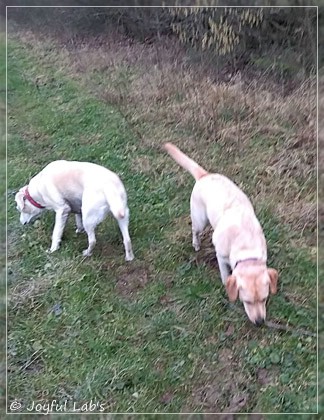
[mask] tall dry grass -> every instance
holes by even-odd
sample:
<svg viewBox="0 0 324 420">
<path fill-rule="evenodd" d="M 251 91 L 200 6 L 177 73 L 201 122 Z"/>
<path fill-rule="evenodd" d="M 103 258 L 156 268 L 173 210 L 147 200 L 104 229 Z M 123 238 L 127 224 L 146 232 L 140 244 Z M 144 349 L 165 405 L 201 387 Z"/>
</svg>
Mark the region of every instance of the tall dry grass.
<svg viewBox="0 0 324 420">
<path fill-rule="evenodd" d="M 61 42 L 61 66 L 68 69 L 69 75 L 83 81 L 85 87 L 107 103 L 118 107 L 144 146 L 159 150 L 164 141 L 173 141 L 209 170 L 225 173 L 241 185 L 255 202 L 269 203 L 278 219 L 300 230 L 302 243 L 305 231 L 314 232 L 316 225 L 316 78 L 311 76 L 289 91 L 269 77 L 266 71 L 251 75 L 247 72 L 231 74 L 223 70 L 218 74 L 214 69 L 193 60 L 179 43 L 166 38 L 148 45 L 124 38 L 112 33 L 110 36 L 89 38 L 72 44 Z M 146 156 L 136 157 L 136 166 L 144 171 L 153 173 L 162 164 L 170 169 L 171 165 L 158 151 L 154 160 Z M 37 50 L 37 43 L 44 43 L 35 33 L 24 31 L 23 38 Z M 187 174 L 180 173 L 180 182 L 188 182 Z M 53 64 L 59 58 L 53 55 Z M 57 38 L 48 42 L 59 42 Z"/>
<path fill-rule="evenodd" d="M 249 193 L 265 200 L 273 201 L 276 214 L 284 221 L 295 225 L 302 230 L 306 228 L 315 229 L 316 221 L 316 81 L 315 77 L 306 79 L 288 93 L 283 92 L 282 86 L 267 78 L 264 74 L 250 79 L 248 73 L 224 74 L 223 81 L 215 82 L 214 70 L 193 63 L 178 43 L 162 42 L 150 45 L 112 38 L 105 44 L 96 49 L 92 44 L 76 46 L 69 54 L 76 74 L 83 74 L 88 85 L 107 103 L 117 105 L 145 143 L 149 146 L 156 148 L 166 141 L 175 141 L 202 164 L 211 170 L 224 172 L 240 181 L 239 173 L 243 171 L 257 171 L 252 181 L 257 183 L 256 191 L 251 184 Z"/>
</svg>

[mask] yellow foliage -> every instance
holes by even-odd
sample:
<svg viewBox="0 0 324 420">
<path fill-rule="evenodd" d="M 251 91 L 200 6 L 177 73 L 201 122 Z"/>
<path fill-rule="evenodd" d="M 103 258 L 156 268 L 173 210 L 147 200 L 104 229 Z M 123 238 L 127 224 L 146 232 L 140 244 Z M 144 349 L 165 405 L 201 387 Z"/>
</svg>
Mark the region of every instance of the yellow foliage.
<svg viewBox="0 0 324 420">
<path fill-rule="evenodd" d="M 223 55 L 232 52 L 235 46 L 239 44 L 241 38 L 245 27 L 256 27 L 261 24 L 263 17 L 262 8 L 202 7 L 169 7 L 169 11 L 174 20 L 172 25 L 172 29 L 178 36 L 182 43 L 189 43 L 197 49 L 207 50 L 205 49 L 213 50 L 220 55 Z M 202 5 L 208 5 L 208 0 L 203 0 L 198 3 Z"/>
</svg>

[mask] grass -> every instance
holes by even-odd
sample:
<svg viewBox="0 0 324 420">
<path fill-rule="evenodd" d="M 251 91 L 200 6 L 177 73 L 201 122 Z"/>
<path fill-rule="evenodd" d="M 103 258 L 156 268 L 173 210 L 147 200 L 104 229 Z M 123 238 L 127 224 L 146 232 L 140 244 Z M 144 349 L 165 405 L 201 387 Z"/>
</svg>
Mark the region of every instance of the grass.
<svg viewBox="0 0 324 420">
<path fill-rule="evenodd" d="M 0 67 L 0 125 L 0 158 L 1 162 L 0 171 L 0 192 L 2 207 L 1 205 L 2 210 L 0 213 L 0 248 L 1 252 L 0 261 L 0 291 L 1 295 L 0 306 L 1 313 L 4 314 L 6 305 L 5 293 L 6 276 L 5 272 L 6 260 L 6 256 L 5 248 L 6 250 L 5 229 L 6 222 L 5 199 L 6 195 L 5 166 L 5 117 L 5 94 L 6 90 L 5 75 L 5 60 L 2 60 Z M 1 356 L 2 354 L 0 370 L 3 374 L 1 375 L 2 379 L 0 383 L 0 408 L 4 410 L 5 404 L 6 385 L 5 382 L 5 334 L 3 334 L 1 340 Z M 5 56 L 4 35 L 0 30 L 0 55 L 3 59 Z M 5 331 L 5 316 L 1 316 L 1 323 L 2 331 Z M 2 23 L 1 18 L 0 21 Z"/>
<path fill-rule="evenodd" d="M 312 206 L 315 199 L 313 161 L 314 151 L 303 137 L 303 117 L 313 114 L 311 96 L 303 96 L 308 85 L 280 102 L 276 94 L 254 89 L 246 91 L 239 85 L 218 85 L 216 91 L 207 79 L 199 81 L 188 68 L 182 74 L 172 73 L 172 56 L 161 66 L 148 71 L 154 52 L 150 47 L 139 54 L 127 47 L 110 45 L 106 51 L 80 45 L 74 52 L 61 47 L 52 39 L 42 40 L 29 33 L 21 32 L 9 39 L 8 54 L 9 77 L 8 162 L 8 218 L 9 248 L 8 273 L 8 388 L 9 402 L 16 399 L 26 408 L 32 401 L 43 402 L 54 400 L 74 402 L 78 405 L 93 400 L 104 404 L 106 412 L 265 412 L 316 412 L 316 337 L 302 333 L 316 331 L 316 260 Z M 167 140 L 173 140 L 205 166 L 231 176 L 252 198 L 267 238 L 270 264 L 280 271 L 279 293 L 269 300 L 268 315 L 271 321 L 289 325 L 289 329 L 255 328 L 240 311 L 241 303 L 229 304 L 220 281 L 209 230 L 204 237 L 202 251 L 196 255 L 192 250 L 190 236 L 189 197 L 194 181 L 176 166 L 159 148 Z M 72 219 L 66 228 L 61 249 L 56 253 L 47 255 L 54 215 L 48 213 L 33 226 L 20 227 L 12 194 L 50 161 L 63 158 L 85 160 L 105 165 L 120 175 L 127 189 L 131 216 L 130 229 L 135 257 L 133 262 L 125 264 L 121 237 L 114 220 L 108 218 L 98 227 L 96 248 L 92 258 L 84 259 L 81 254 L 87 238 L 75 235 Z M 260 104 L 263 92 L 262 110 L 252 112 L 256 104 Z M 214 115 L 219 124 L 217 133 L 213 132 Z M 238 113 L 240 103 L 245 103 L 246 111 Z M 105 61 L 113 60 L 107 69 Z M 293 146 L 298 139 L 302 145 Z"/>
</svg>

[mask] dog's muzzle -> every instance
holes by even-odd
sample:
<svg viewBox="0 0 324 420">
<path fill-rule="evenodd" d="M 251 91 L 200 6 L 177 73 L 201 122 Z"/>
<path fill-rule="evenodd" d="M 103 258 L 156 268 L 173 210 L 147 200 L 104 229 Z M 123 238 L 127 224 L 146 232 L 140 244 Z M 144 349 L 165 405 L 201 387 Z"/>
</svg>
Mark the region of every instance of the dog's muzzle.
<svg viewBox="0 0 324 420">
<path fill-rule="evenodd" d="M 265 319 L 260 317 L 259 319 L 258 317 L 255 321 L 255 325 L 259 327 L 260 326 L 264 324 Z"/>
</svg>

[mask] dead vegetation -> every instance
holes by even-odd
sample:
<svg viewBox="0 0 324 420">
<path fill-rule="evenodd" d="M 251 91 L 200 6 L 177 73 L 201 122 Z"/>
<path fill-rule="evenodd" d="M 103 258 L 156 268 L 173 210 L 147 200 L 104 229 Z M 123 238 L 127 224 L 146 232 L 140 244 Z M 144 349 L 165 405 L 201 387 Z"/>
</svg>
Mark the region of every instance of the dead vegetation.
<svg viewBox="0 0 324 420">
<path fill-rule="evenodd" d="M 269 207 L 278 220 L 301 232 L 299 239 L 293 239 L 296 246 L 315 245 L 316 213 L 316 78 L 308 77 L 296 88 L 289 91 L 263 74 L 250 79 L 249 74 L 238 72 L 234 74 L 219 72 L 216 76 L 214 70 L 193 62 L 180 44 L 162 38 L 154 43 L 146 44 L 114 34 L 79 39 L 75 37 L 72 44 L 66 42 L 66 37 L 47 40 L 49 45 L 54 42 L 62 47 L 59 57 L 46 48 L 36 33 L 26 30 L 19 36 L 26 44 L 33 45 L 37 54 L 54 63 L 59 59 L 62 67 L 68 68 L 69 75 L 82 82 L 85 89 L 90 91 L 107 104 L 117 107 L 143 146 L 155 153 L 137 155 L 134 150 L 126 150 L 135 156 L 131 164 L 137 171 L 154 176 L 162 172 L 177 171 L 179 187 L 188 183 L 188 175 L 171 163 L 161 152 L 161 145 L 168 140 L 176 143 L 208 170 L 223 173 L 238 183 L 251 197 L 253 202 Z"/>
<path fill-rule="evenodd" d="M 269 203 L 275 203 L 274 211 L 278 219 L 299 229 L 315 230 L 316 222 L 316 82 L 315 78 L 308 78 L 296 89 L 284 93 L 279 85 L 262 76 L 249 80 L 246 74 L 227 75 L 227 81 L 216 82 L 212 72 L 190 62 L 180 45 L 163 42 L 147 45 L 116 38 L 94 47 L 86 44 L 74 45 L 68 56 L 76 78 L 82 76 L 87 86 L 108 104 L 117 105 L 132 128 L 148 148 L 159 149 L 163 142 L 172 141 L 180 145 L 194 158 L 209 170 L 222 172 L 244 185 L 247 177 L 252 179 L 256 187 L 247 192 L 252 196 Z M 147 156 L 137 156 L 135 164 L 146 173 L 160 163 L 160 156 L 155 163 Z M 246 166 L 246 174 L 239 173 L 238 167 Z M 186 174 L 180 174 L 180 182 L 187 179 Z"/>
<path fill-rule="evenodd" d="M 70 75 L 83 82 L 85 88 L 95 94 L 106 103 L 117 107 L 144 146 L 157 152 L 154 159 L 149 155 L 136 156 L 133 165 L 144 173 L 177 170 L 172 163 L 159 153 L 162 144 L 167 141 L 175 142 L 208 170 L 223 173 L 232 178 L 244 188 L 250 184 L 256 187 L 246 191 L 252 198 L 271 206 L 276 217 L 283 222 L 301 231 L 315 232 L 316 226 L 316 80 L 313 76 L 306 79 L 296 88 L 289 91 L 262 74 L 250 79 L 248 74 L 243 73 L 215 75 L 214 71 L 191 61 L 182 46 L 177 42 L 170 43 L 163 39 L 148 45 L 113 34 L 108 37 L 99 36 L 68 44 L 62 38 L 61 65 L 68 66 Z M 24 41 L 36 45 L 41 41 L 32 31 L 23 32 Z M 179 170 L 179 184 L 188 182 L 187 174 Z M 49 59 L 51 53 L 46 51 L 45 60 Z M 57 62 L 57 55 L 50 58 Z M 308 239 L 310 245 L 314 243 L 313 239 Z M 243 165 L 245 173 L 240 172 Z"/>
</svg>

